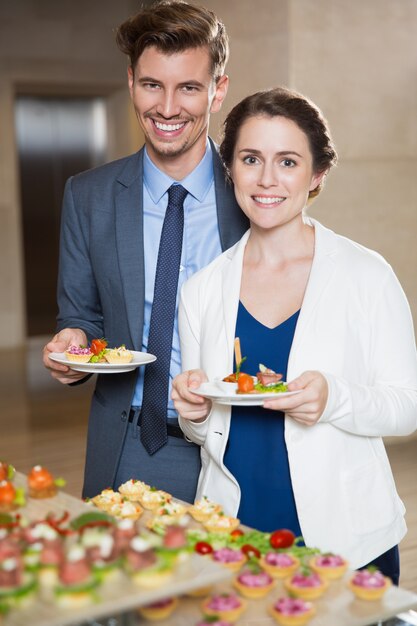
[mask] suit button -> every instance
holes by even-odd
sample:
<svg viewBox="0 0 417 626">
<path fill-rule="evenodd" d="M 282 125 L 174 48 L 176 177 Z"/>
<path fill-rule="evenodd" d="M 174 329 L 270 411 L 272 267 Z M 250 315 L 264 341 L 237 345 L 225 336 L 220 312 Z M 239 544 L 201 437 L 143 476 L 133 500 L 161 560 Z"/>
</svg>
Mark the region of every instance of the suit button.
<svg viewBox="0 0 417 626">
<path fill-rule="evenodd" d="M 127 417 L 127 413 L 128 412 L 124 411 L 121 414 L 121 419 L 122 421 L 126 421 Z"/>
</svg>

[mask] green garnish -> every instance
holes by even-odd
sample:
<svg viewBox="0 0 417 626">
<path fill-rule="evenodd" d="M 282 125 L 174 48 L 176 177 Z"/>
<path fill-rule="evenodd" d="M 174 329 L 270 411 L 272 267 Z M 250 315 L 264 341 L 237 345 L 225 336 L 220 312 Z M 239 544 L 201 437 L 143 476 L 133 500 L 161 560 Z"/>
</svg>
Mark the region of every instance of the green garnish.
<svg viewBox="0 0 417 626">
<path fill-rule="evenodd" d="M 243 357 L 242 358 L 238 364 L 236 364 L 236 374 L 235 372 L 236 380 L 237 380 L 239 376 L 241 369 L 242 364 L 247 360 L 247 356 Z"/>
<path fill-rule="evenodd" d="M 77 531 L 87 525 L 92 524 L 99 522 L 106 522 L 110 524 L 115 524 L 115 519 L 107 514 L 103 512 L 97 511 L 92 511 L 90 512 L 84 513 L 75 518 L 71 521 L 70 525 L 72 529 Z"/>
</svg>

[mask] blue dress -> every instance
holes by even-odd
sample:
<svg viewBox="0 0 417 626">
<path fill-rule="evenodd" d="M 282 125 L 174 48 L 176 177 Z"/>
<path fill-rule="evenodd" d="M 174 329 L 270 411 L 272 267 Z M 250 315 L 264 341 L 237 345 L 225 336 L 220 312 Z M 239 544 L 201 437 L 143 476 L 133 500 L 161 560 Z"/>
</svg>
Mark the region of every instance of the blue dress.
<svg viewBox="0 0 417 626">
<path fill-rule="evenodd" d="M 271 532 L 280 528 L 292 529 L 296 536 L 301 535 L 290 475 L 287 451 L 284 436 L 284 414 L 259 407 L 234 406 L 232 410 L 230 432 L 224 460 L 226 466 L 236 478 L 241 488 L 241 500 L 238 516 L 242 523 L 262 531 Z M 242 349 L 242 355 L 247 357 L 241 370 L 254 376 L 259 370 L 259 362 L 281 374 L 286 381 L 288 359 L 298 318 L 299 311 L 275 328 L 271 329 L 258 322 L 239 302 L 235 336 L 240 338 Z"/>
</svg>

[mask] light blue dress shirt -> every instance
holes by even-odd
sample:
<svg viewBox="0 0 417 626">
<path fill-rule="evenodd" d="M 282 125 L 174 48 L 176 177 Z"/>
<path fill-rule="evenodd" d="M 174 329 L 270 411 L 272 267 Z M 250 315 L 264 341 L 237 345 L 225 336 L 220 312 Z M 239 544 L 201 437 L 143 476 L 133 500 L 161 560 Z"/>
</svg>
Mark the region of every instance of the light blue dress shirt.
<svg viewBox="0 0 417 626">
<path fill-rule="evenodd" d="M 221 253 L 221 246 L 217 219 L 212 152 L 208 141 L 205 153 L 199 164 L 187 177 L 180 181 L 176 181 L 158 169 L 150 159 L 145 148 L 143 167 L 144 172 L 143 199 L 145 281 L 145 301 L 142 351 L 147 351 L 147 347 L 154 290 L 154 285 L 159 244 L 164 219 L 168 201 L 168 189 L 174 182 L 179 182 L 188 192 L 184 202 L 184 224 L 183 243 L 177 297 L 177 311 L 178 309 L 178 295 L 182 285 L 193 273 L 205 266 Z M 178 328 L 178 321 L 176 316 L 174 328 L 170 370 L 169 393 L 167 400 L 167 418 L 174 420 L 177 416 L 171 397 L 172 379 L 181 372 L 180 346 Z M 143 391 L 144 368 L 140 368 L 132 406 L 141 407 Z"/>
</svg>

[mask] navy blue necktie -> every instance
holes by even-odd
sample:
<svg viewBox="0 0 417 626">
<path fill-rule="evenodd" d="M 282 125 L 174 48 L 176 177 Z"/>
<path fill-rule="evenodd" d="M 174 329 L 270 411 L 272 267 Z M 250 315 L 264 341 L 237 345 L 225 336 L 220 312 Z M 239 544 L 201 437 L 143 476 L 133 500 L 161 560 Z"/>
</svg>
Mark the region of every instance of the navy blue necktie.
<svg viewBox="0 0 417 626">
<path fill-rule="evenodd" d="M 184 218 L 183 203 L 188 192 L 180 185 L 172 185 L 168 191 L 168 204 L 162 229 L 157 261 L 154 292 L 147 349 L 149 353 L 156 355 L 157 360 L 146 366 L 145 370 L 143 396 L 141 415 L 141 440 L 147 452 L 151 455 L 167 443 L 167 429 L 166 425 L 170 366 L 179 272 L 181 258 Z"/>
</svg>

